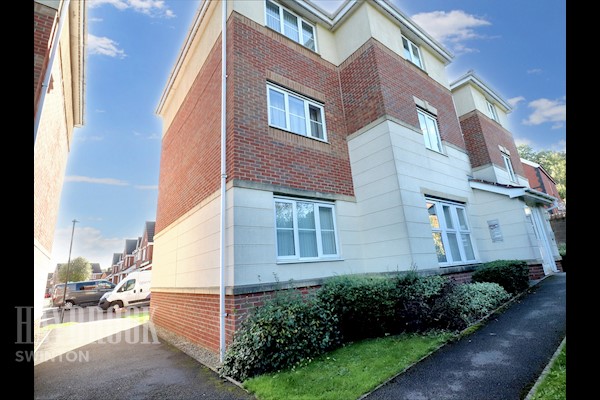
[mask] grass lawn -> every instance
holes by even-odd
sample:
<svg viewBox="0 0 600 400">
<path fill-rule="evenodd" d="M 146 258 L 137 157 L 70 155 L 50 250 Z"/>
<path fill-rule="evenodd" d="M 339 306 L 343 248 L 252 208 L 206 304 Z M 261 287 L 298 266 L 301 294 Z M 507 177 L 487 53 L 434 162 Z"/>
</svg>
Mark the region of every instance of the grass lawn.
<svg viewBox="0 0 600 400">
<path fill-rule="evenodd" d="M 566 341 L 565 344 L 557 357 L 554 361 L 549 372 L 542 381 L 536 390 L 534 395 L 532 396 L 531 400 L 564 400 L 566 397 Z"/>
<path fill-rule="evenodd" d="M 302 366 L 282 372 L 267 374 L 252 378 L 244 382 L 244 386 L 261 400 L 282 399 L 329 399 L 333 400 L 344 399 L 356 399 L 435 350 L 441 345 L 454 337 L 453 333 L 438 332 L 427 334 L 405 334 L 365 340 L 350 344 L 323 355 Z"/>
<path fill-rule="evenodd" d="M 147 312 L 137 312 L 127 315 L 121 315 L 121 318 L 135 319 L 139 321 L 140 322 L 145 322 L 149 320 L 149 312 L 145 311 Z"/>
</svg>

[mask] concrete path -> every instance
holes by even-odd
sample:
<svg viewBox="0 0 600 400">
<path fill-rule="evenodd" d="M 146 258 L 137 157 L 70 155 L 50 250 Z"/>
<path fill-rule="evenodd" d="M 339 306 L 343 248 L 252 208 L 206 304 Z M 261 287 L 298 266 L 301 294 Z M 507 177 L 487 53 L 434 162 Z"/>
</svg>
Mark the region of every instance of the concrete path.
<svg viewBox="0 0 600 400">
<path fill-rule="evenodd" d="M 566 334 L 566 273 L 559 273 L 548 277 L 537 284 L 530 293 L 522 297 L 510 306 L 505 312 L 491 320 L 481 329 L 459 341 L 446 346 L 409 370 L 367 396 L 365 400 L 455 400 L 483 400 L 519 400 L 526 396 L 529 390 L 541 373 Z"/>
</svg>

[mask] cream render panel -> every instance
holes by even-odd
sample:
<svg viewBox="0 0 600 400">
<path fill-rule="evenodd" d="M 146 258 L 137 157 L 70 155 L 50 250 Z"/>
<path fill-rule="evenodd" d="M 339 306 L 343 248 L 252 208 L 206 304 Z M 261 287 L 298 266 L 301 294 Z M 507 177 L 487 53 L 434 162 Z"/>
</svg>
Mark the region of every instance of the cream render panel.
<svg viewBox="0 0 600 400">
<path fill-rule="evenodd" d="M 152 288 L 159 290 L 163 288 L 173 289 L 219 287 L 219 279 L 220 196 L 216 193 L 156 235 L 154 241 Z M 233 278 L 233 273 L 231 251 L 228 251 L 226 271 L 226 281 L 229 285 Z M 230 238 L 231 224 L 231 213 L 229 208 L 227 212 L 228 226 L 228 235 Z M 231 189 L 227 191 L 228 205 L 232 200 Z"/>
<path fill-rule="evenodd" d="M 511 181 L 508 173 L 505 169 L 501 168 L 494 164 L 490 164 L 474 169 L 472 174 L 473 178 L 487 181 L 492 182 L 497 182 L 503 184 L 507 184 L 521 186 L 530 187 L 528 179 L 520 175 L 516 174 L 515 175 L 517 179 L 516 183 Z"/>
<path fill-rule="evenodd" d="M 471 171 L 469 160 L 465 152 L 445 143 L 444 147 L 445 155 L 426 149 L 423 142 L 423 138 L 421 133 L 391 121 L 386 121 L 389 126 L 404 214 L 410 249 L 414 262 L 418 268 L 435 268 L 439 266 L 432 238 L 432 234 L 425 202 L 425 195 L 432 195 L 451 200 L 464 202 L 468 213 L 472 198 L 472 192 L 469 186 L 467 176 Z M 476 259 L 478 252 L 474 242 Z"/>
<path fill-rule="evenodd" d="M 233 187 L 234 215 L 234 249 L 233 254 L 235 265 L 235 286 L 253 285 L 261 283 L 273 283 L 278 280 L 283 283 L 293 280 L 314 279 L 332 276 L 338 274 L 345 274 L 363 272 L 361 264 L 360 241 L 357 237 L 356 218 L 356 203 L 341 201 L 335 201 L 335 207 L 338 237 L 338 245 L 341 249 L 340 260 L 305 262 L 277 262 L 276 247 L 276 237 L 274 195 L 272 191 Z"/>
<path fill-rule="evenodd" d="M 506 259 L 541 260 L 536 252 L 537 248 L 535 235 L 532 225 L 527 219 L 524 209 L 525 203 L 519 199 L 512 199 L 503 195 L 478 190 L 474 190 L 475 200 L 471 209 L 473 229 L 479 250 L 482 262 L 492 261 L 498 259 Z M 503 241 L 493 242 L 490 235 L 488 220 L 498 220 Z"/>
<path fill-rule="evenodd" d="M 489 112 L 487 106 L 487 99 L 482 91 L 470 84 L 466 84 L 453 91 L 453 97 L 457 114 L 459 117 L 468 113 L 476 109 L 485 115 L 489 117 Z M 495 105 L 497 114 L 500 121 L 500 125 L 506 129 L 509 129 L 507 113 L 497 104 L 492 99 L 491 103 Z"/>
</svg>

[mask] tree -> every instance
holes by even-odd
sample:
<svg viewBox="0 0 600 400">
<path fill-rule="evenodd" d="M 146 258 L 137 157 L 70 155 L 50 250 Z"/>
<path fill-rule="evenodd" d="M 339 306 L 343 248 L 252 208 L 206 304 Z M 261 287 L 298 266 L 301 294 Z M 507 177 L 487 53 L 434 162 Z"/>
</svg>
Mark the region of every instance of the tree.
<svg viewBox="0 0 600 400">
<path fill-rule="evenodd" d="M 522 144 L 517 146 L 520 157 L 540 164 L 550 175 L 556 183 L 556 186 L 562 200 L 566 203 L 566 151 L 558 151 L 544 150 L 537 152 L 533 150 L 530 146 Z"/>
<path fill-rule="evenodd" d="M 83 257 L 78 257 L 73 260 L 72 259 L 68 268 L 68 281 L 74 282 L 87 280 L 91 277 L 92 271 L 91 265 L 88 260 Z M 57 279 L 55 279 L 55 283 L 64 283 L 65 281 L 67 270 L 67 263 L 63 264 L 60 264 L 57 273 Z"/>
</svg>

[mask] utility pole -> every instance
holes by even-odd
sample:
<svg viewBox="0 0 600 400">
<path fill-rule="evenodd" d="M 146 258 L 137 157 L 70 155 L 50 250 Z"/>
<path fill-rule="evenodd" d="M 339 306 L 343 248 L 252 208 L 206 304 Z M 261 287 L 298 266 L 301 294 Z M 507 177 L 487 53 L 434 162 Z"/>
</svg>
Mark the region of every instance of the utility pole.
<svg viewBox="0 0 600 400">
<path fill-rule="evenodd" d="M 71 222 L 73 222 L 72 232 L 70 244 L 68 260 L 66 273 L 65 276 L 65 280 L 63 294 L 62 310 L 61 313 L 60 323 L 63 323 L 66 298 L 66 294 L 68 279 L 69 269 L 71 257 L 71 253 L 74 233 L 75 223 L 80 222 L 75 219 Z"/>
</svg>

